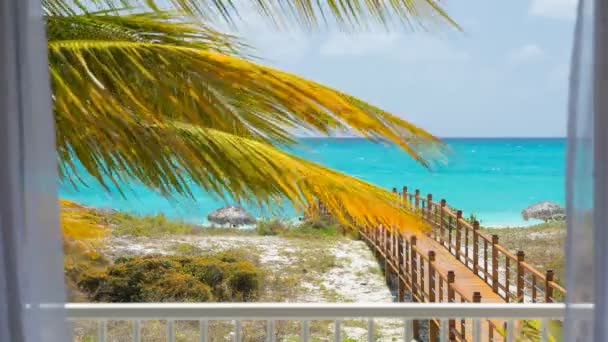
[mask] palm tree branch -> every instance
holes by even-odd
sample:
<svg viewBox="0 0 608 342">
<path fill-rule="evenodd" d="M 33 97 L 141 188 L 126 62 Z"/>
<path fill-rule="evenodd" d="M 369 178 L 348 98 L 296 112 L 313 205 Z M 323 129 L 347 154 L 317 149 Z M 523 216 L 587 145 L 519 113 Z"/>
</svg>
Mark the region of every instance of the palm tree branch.
<svg viewBox="0 0 608 342">
<path fill-rule="evenodd" d="M 361 224 L 422 227 L 420 220 L 403 209 L 400 200 L 393 194 L 374 185 L 305 160 L 267 144 L 212 129 L 196 127 L 176 122 L 154 123 L 128 121 L 115 116 L 113 120 L 101 120 L 84 115 L 82 129 L 76 129 L 68 122 L 58 121 L 58 142 L 65 180 L 76 182 L 79 169 L 74 160 L 78 160 L 97 180 L 106 186 L 111 183 L 118 187 L 126 180 L 135 179 L 164 194 L 175 194 L 174 190 L 182 191 L 190 189 L 192 181 L 208 192 L 227 200 L 251 203 L 258 206 L 270 208 L 287 200 L 300 212 L 307 210 L 318 199 L 344 224 L 351 224 L 355 221 Z M 95 121 L 98 125 L 87 125 Z"/>
<path fill-rule="evenodd" d="M 309 29 L 326 25 L 330 17 L 340 28 L 347 29 L 367 28 L 370 22 L 375 22 L 388 27 L 393 22 L 400 22 L 412 27 L 414 23 L 433 22 L 447 22 L 451 27 L 459 28 L 455 21 L 449 17 L 438 0 L 330 0 L 326 2 L 315 0 L 256 0 L 244 1 L 222 0 L 171 0 L 167 2 L 156 0 L 43 0 L 43 6 L 48 15 L 71 15 L 89 11 L 124 8 L 128 7 L 143 11 L 158 10 L 175 9 L 191 15 L 195 15 L 206 21 L 217 21 L 220 17 L 224 22 L 233 23 L 244 13 L 254 10 L 273 23 L 285 27 L 289 23 L 297 22 L 300 27 Z"/>
<path fill-rule="evenodd" d="M 149 120 L 161 121 L 169 119 L 215 129 L 272 143 L 291 143 L 293 132 L 299 129 L 309 129 L 327 134 L 338 131 L 352 130 L 368 138 L 387 140 L 398 145 L 423 164 L 436 157 L 442 146 L 437 139 L 422 129 L 363 101 L 312 81 L 240 58 L 209 51 L 202 48 L 143 42 L 83 40 L 49 41 L 49 53 L 54 88 L 62 87 L 55 97 L 86 99 L 89 110 L 101 113 L 109 110 L 108 103 L 112 103 L 111 110 L 128 114 L 135 111 Z"/>
</svg>

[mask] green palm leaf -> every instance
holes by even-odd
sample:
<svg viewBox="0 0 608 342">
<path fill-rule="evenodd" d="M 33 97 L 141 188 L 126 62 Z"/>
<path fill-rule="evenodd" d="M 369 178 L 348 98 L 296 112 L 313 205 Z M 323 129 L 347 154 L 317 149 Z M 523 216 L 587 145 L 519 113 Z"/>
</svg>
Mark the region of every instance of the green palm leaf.
<svg viewBox="0 0 608 342">
<path fill-rule="evenodd" d="M 67 107 L 75 104 L 88 107 L 87 111 L 103 116 L 106 111 L 124 111 L 124 118 L 135 112 L 137 116 L 148 115 L 150 120 L 174 119 L 239 135 L 252 137 L 268 142 L 291 143 L 293 129 L 304 128 L 328 134 L 337 131 L 352 129 L 367 137 L 381 137 L 399 145 L 426 166 L 427 161 L 416 151 L 421 144 L 428 151 L 431 146 L 440 147 L 434 137 L 416 126 L 357 99 L 320 84 L 234 56 L 213 51 L 209 47 L 228 46 L 236 55 L 240 51 L 226 37 L 205 36 L 205 41 L 182 39 L 179 44 L 163 43 L 176 37 L 182 29 L 188 36 L 192 29 L 186 25 L 167 21 L 164 28 L 174 36 L 169 38 L 159 30 L 154 34 L 161 43 L 143 39 L 141 34 L 133 33 L 131 40 L 65 40 L 49 35 L 49 57 L 51 61 L 54 91 L 63 95 L 57 99 L 57 106 Z M 118 25 L 127 22 L 127 18 L 122 18 Z M 74 113 L 66 109 L 64 115 Z M 62 103 L 63 99 L 69 99 L 69 103 Z M 213 45 L 206 41 L 220 42 Z"/>
<path fill-rule="evenodd" d="M 398 145 L 425 166 L 443 149 L 441 143 L 430 134 L 410 123 L 356 98 L 309 80 L 259 64 L 249 58 L 247 47 L 235 37 L 218 32 L 198 20 L 190 19 L 189 14 L 201 11 L 204 6 L 218 7 L 220 2 L 176 0 L 174 4 L 186 12 L 159 11 L 152 1 L 92 1 L 101 11 L 95 12 L 79 7 L 78 1 L 56 1 L 46 0 L 49 59 L 61 176 L 79 186 L 78 162 L 105 187 L 110 182 L 120 188 L 125 181 L 135 179 L 165 195 L 188 194 L 194 184 L 217 196 L 269 206 L 278 201 L 288 200 L 301 211 L 316 200 L 322 200 L 343 223 L 359 222 L 390 225 L 420 222 L 400 207 L 399 200 L 392 194 L 375 186 L 283 152 L 277 147 L 294 142 L 293 133 L 295 129 L 307 129 L 327 134 L 350 129 L 368 138 L 386 140 Z M 353 6 L 353 13 L 366 14 L 373 2 L 346 1 Z M 135 12 L 116 9 L 120 6 L 147 5 L 152 12 Z M 303 1 L 293 1 L 292 6 L 313 6 Z M 273 3 L 261 1 L 271 14 Z M 276 13 L 290 13 L 284 9 Z"/>
<path fill-rule="evenodd" d="M 193 15 L 197 15 L 207 21 L 215 21 L 219 18 L 228 23 L 233 23 L 242 14 L 253 9 L 276 24 L 284 27 L 289 23 L 297 23 L 302 27 L 309 29 L 325 24 L 330 19 L 342 28 L 349 29 L 366 28 L 371 21 L 386 26 L 393 22 L 399 22 L 411 26 L 416 24 L 448 22 L 453 27 L 460 28 L 446 13 L 438 0 L 330 0 L 326 1 L 300 0 L 255 0 L 245 1 L 223 0 L 171 0 L 167 1 L 145 0 L 43 0 L 43 6 L 48 15 L 72 15 L 90 11 L 130 8 L 144 11 L 174 9 Z"/>
</svg>

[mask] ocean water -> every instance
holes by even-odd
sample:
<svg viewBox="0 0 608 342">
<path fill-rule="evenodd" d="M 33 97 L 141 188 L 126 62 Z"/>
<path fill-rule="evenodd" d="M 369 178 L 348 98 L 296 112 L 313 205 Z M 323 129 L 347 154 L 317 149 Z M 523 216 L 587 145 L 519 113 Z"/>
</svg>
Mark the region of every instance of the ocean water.
<svg viewBox="0 0 608 342">
<path fill-rule="evenodd" d="M 432 193 L 435 199 L 445 198 L 451 206 L 461 209 L 465 215 L 474 214 L 480 219 L 483 225 L 494 226 L 511 226 L 537 223 L 532 221 L 526 222 L 521 218 L 521 210 L 532 203 L 543 200 L 549 200 L 564 204 L 565 198 L 565 157 L 566 143 L 565 139 L 528 138 L 524 139 L 505 138 L 479 139 L 460 138 L 444 139 L 450 150 L 446 163 L 430 171 L 419 165 L 396 146 L 372 142 L 362 139 L 342 138 L 312 138 L 301 140 L 297 146 L 289 148 L 291 152 L 386 188 L 408 186 L 409 190 L 420 189 L 422 194 Z M 152 214 L 159 213 L 197 223 L 205 223 L 207 214 L 226 203 L 198 189 L 194 189 L 195 201 L 185 198 L 169 200 L 135 182 L 128 183 L 124 198 L 116 191 L 107 192 L 85 175 L 88 187 L 81 187 L 77 190 L 67 183 L 60 186 L 60 196 L 91 206 L 116 209 L 141 214 Z M 286 209 L 281 214 L 287 217 L 295 215 L 293 211 Z M 263 216 L 268 214 L 251 208 L 254 214 Z"/>
</svg>

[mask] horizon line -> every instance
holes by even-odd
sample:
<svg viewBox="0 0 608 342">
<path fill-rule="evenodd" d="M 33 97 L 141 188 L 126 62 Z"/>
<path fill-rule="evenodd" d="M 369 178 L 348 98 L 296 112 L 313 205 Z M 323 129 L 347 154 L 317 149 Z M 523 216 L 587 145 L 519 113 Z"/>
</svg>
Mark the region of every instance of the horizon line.
<svg viewBox="0 0 608 342">
<path fill-rule="evenodd" d="M 438 139 L 567 139 L 567 136 L 442 136 Z M 365 137 L 357 136 L 296 136 L 296 138 L 317 139 L 331 138 L 338 139 L 361 139 L 374 140 Z"/>
</svg>

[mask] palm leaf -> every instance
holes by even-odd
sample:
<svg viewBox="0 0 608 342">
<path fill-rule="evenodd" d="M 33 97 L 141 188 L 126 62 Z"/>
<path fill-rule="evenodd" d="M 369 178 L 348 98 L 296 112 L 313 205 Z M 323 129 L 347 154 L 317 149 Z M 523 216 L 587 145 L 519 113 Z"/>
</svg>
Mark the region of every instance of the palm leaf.
<svg viewBox="0 0 608 342">
<path fill-rule="evenodd" d="M 441 147 L 436 138 L 410 123 L 362 101 L 320 84 L 237 57 L 210 51 L 196 42 L 177 45 L 135 41 L 81 40 L 55 40 L 51 37 L 49 44 L 49 56 L 54 89 L 57 94 L 56 101 L 61 106 L 79 105 L 101 117 L 108 111 L 124 112 L 125 117 L 134 112 L 151 120 L 161 121 L 168 118 L 274 143 L 291 143 L 293 129 L 304 128 L 327 134 L 342 130 L 353 130 L 366 137 L 386 139 L 400 146 L 418 160 L 427 166 L 427 159 L 419 153 L 421 145 L 431 158 Z"/>
<path fill-rule="evenodd" d="M 286 199 L 299 211 L 304 211 L 316 200 L 322 201 L 340 222 L 349 225 L 356 221 L 360 224 L 420 227 L 421 221 L 403 209 L 400 200 L 393 194 L 376 186 L 292 155 L 267 144 L 212 129 L 202 128 L 174 122 L 159 124 L 125 121 L 116 118 L 116 123 L 107 126 L 108 119 L 94 125 L 84 122 L 78 130 L 69 129 L 73 125 L 58 121 L 58 140 L 63 169 L 62 174 L 76 182 L 79 170 L 75 165 L 75 160 L 79 161 L 88 172 L 96 176 L 100 182 L 112 181 L 119 187 L 125 180 L 138 179 L 149 187 L 164 193 L 178 189 L 188 190 L 193 182 L 200 185 L 203 189 L 226 200 L 251 203 L 257 206 L 270 208 Z"/>
<path fill-rule="evenodd" d="M 449 17 L 437 0 L 330 0 L 325 2 L 309 0 L 258 0 L 244 1 L 222 0 L 172 0 L 166 1 L 146 0 L 43 0 L 43 6 L 48 15 L 69 15 L 80 14 L 84 12 L 111 9 L 118 9 L 128 7 L 139 11 L 175 9 L 200 17 L 207 21 L 215 21 L 219 18 L 228 23 L 232 23 L 242 14 L 253 9 L 272 22 L 284 27 L 289 23 L 297 23 L 302 27 L 309 29 L 327 24 L 330 19 L 340 27 L 346 29 L 367 28 L 371 21 L 386 26 L 394 22 L 400 22 L 412 26 L 416 24 L 446 22 L 454 27 L 459 28 L 457 24 Z"/>
<path fill-rule="evenodd" d="M 277 146 L 293 142 L 293 130 L 304 128 L 327 134 L 342 130 L 353 130 L 368 138 L 387 140 L 398 145 L 424 165 L 442 146 L 435 137 L 414 125 L 365 102 L 309 80 L 259 64 L 247 59 L 245 46 L 234 37 L 222 34 L 196 21 L 190 21 L 180 13 L 157 10 L 117 16 L 114 9 L 85 13 L 89 8 L 72 13 L 62 12 L 64 2 L 57 1 L 48 9 L 47 28 L 49 38 L 49 57 L 61 174 L 63 179 L 79 185 L 79 163 L 105 187 L 112 183 L 120 189 L 128 181 L 135 179 L 167 196 L 189 194 L 193 183 L 221 197 L 268 206 L 278 201 L 289 200 L 299 211 L 320 199 L 341 222 L 390 225 L 419 224 L 418 220 L 403 210 L 397 198 L 383 189 L 280 151 Z M 92 1 L 110 6 L 112 1 Z M 128 0 L 116 4 L 129 5 Z"/>
</svg>

